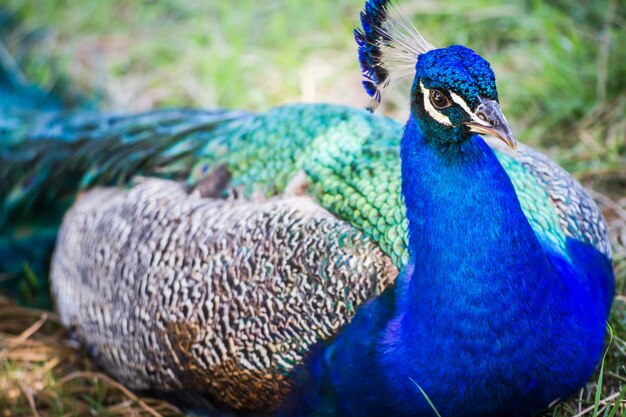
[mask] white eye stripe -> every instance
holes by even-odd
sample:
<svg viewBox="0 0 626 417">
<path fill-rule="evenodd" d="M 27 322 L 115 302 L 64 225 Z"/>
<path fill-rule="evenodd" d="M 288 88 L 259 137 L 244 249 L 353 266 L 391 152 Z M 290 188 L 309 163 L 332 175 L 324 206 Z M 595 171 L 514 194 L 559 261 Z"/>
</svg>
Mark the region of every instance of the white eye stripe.
<svg viewBox="0 0 626 417">
<path fill-rule="evenodd" d="M 459 105 L 470 117 L 473 121 L 484 126 L 490 126 L 489 123 L 481 119 L 472 111 L 463 98 L 458 95 L 452 91 L 449 91 L 451 97 L 453 101 Z"/>
<path fill-rule="evenodd" d="M 448 126 L 453 126 L 448 116 L 447 116 L 436 109 L 434 107 L 430 101 L 430 89 L 425 88 L 421 80 L 420 81 L 420 86 L 423 96 L 424 103 L 424 107 L 427 113 L 434 119 L 441 124 Z"/>
<path fill-rule="evenodd" d="M 470 115 L 474 114 L 473 113 L 463 98 L 462 98 L 458 95 L 452 91 L 449 91 L 451 97 L 453 101 L 459 105 L 464 111 Z"/>
</svg>

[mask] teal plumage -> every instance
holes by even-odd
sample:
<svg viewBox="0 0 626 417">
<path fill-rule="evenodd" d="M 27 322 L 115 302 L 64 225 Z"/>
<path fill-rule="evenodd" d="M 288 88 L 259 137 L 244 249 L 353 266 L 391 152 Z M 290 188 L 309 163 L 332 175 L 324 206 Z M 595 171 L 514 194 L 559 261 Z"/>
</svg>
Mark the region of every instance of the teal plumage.
<svg viewBox="0 0 626 417">
<path fill-rule="evenodd" d="M 98 185 L 128 184 L 136 174 L 184 180 L 191 188 L 201 182 L 211 166 L 225 165 L 231 173 L 231 191 L 239 189 L 248 196 L 258 193 L 269 196 L 282 192 L 299 171 L 304 170 L 313 183 L 309 190 L 324 207 L 346 219 L 381 243 L 384 250 L 400 265 L 406 263 L 406 229 L 399 190 L 400 182 L 398 147 L 403 126 L 390 119 L 368 115 L 365 111 L 333 105 L 291 105 L 257 115 L 252 114 L 193 111 L 158 111 L 132 116 L 80 116 L 62 120 L 30 135 L 28 140 L 5 146 L 0 172 L 3 180 L 2 212 L 8 223 L 18 220 L 38 206 L 49 207 L 41 215 L 50 216 L 50 210 L 59 205 L 62 213 L 76 192 Z M 583 189 L 555 164 L 544 156 L 523 146 L 520 151 L 512 154 L 503 149 L 496 153 L 524 197 L 520 200 L 536 230 L 546 234 L 556 243 L 563 242 L 565 236 L 572 236 L 594 245 L 608 255 L 608 229 Z M 548 205 L 542 201 L 550 195 L 567 193 Z M 41 175 L 51 171 L 57 161 L 63 161 L 62 166 L 56 166 L 54 175 Z M 34 176 L 42 179 L 26 186 L 24 181 Z M 582 212 L 569 214 L 567 207 L 581 208 Z M 152 143 L 158 139 L 160 149 L 155 153 Z M 45 153 L 51 148 L 57 149 L 53 156 Z M 559 179 L 554 185 L 549 182 L 556 175 Z M 128 161 L 135 161 L 136 170 Z"/>
<path fill-rule="evenodd" d="M 101 365 L 133 388 L 198 394 L 216 408 L 293 415 L 428 415 L 429 405 L 414 391 L 417 383 L 446 415 L 526 415 L 575 390 L 588 378 L 601 353 L 604 324 L 611 302 L 613 280 L 606 222 L 581 186 L 550 159 L 521 144 L 515 152 L 494 143 L 490 149 L 476 133 L 493 133 L 512 147 L 516 142 L 498 106 L 495 78 L 487 62 L 466 47 L 436 49 L 417 35 L 416 50 L 393 52 L 410 55 L 417 72 L 411 95 L 412 113 L 406 125 L 364 110 L 321 104 L 283 106 L 261 114 L 227 111 L 160 110 L 138 115 L 35 114 L 17 111 L 0 147 L 1 252 L 5 253 L 0 268 L 14 272 L 25 261 L 45 261 L 45 253 L 34 253 L 32 242 L 53 236 L 64 215 L 50 273 L 53 293 L 61 317 Z M 389 24 L 389 3 L 370 0 L 362 17 L 363 31 L 356 34 L 368 92 L 378 101 L 393 71 L 384 67 L 398 25 Z M 27 130 L 22 123 L 24 114 L 35 123 Z M 557 364 L 558 354 L 569 358 Z"/>
</svg>

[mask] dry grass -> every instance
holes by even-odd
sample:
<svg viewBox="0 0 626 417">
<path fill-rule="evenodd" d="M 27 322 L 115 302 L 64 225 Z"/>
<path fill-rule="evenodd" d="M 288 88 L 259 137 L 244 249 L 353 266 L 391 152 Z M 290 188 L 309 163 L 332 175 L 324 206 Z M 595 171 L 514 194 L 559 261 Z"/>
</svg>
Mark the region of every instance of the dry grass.
<svg viewBox="0 0 626 417">
<path fill-rule="evenodd" d="M 68 336 L 67 332 L 62 326 L 57 315 L 50 312 L 17 306 L 5 298 L 0 298 L 0 417 L 33 416 L 37 417 L 58 416 L 85 416 L 92 415 L 154 417 L 173 417 L 183 415 L 179 409 L 165 402 L 151 398 L 140 397 L 97 369 L 95 365 Z"/>
</svg>

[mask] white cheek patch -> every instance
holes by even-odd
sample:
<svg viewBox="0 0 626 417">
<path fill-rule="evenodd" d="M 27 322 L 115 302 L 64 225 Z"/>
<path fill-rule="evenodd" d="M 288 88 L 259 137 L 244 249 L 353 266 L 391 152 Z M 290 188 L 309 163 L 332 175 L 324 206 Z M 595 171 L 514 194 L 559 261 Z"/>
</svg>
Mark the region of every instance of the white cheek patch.
<svg viewBox="0 0 626 417">
<path fill-rule="evenodd" d="M 424 107 L 427 113 L 435 120 L 439 123 L 448 126 L 453 126 L 448 116 L 447 116 L 436 109 L 434 107 L 430 101 L 430 89 L 425 88 L 421 80 L 420 81 L 420 87 L 423 95 L 424 103 Z"/>
<path fill-rule="evenodd" d="M 449 92 L 453 101 L 461 107 L 470 117 L 472 121 L 487 127 L 491 125 L 487 122 L 481 119 L 472 111 L 463 98 L 458 95 L 452 91 Z"/>
</svg>

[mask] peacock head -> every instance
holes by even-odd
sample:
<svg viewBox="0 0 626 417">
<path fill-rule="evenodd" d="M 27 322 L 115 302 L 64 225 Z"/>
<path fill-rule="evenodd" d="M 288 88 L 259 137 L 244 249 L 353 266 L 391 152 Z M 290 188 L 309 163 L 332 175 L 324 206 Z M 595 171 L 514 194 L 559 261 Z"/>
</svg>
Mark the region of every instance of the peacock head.
<svg viewBox="0 0 626 417">
<path fill-rule="evenodd" d="M 518 144 L 500 108 L 494 73 L 486 60 L 470 49 L 459 45 L 454 45 L 444 48 L 436 48 L 424 39 L 410 22 L 387 0 L 368 0 L 361 15 L 362 29 L 355 30 L 355 37 L 359 47 L 359 57 L 364 78 L 363 85 L 374 101 L 373 109 L 380 102 L 383 92 L 397 81 L 408 75 L 414 75 L 411 97 L 411 116 L 428 140 L 443 144 L 463 142 L 476 133 L 492 135 L 500 139 L 513 149 Z"/>
</svg>

